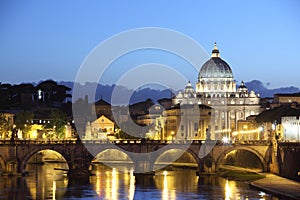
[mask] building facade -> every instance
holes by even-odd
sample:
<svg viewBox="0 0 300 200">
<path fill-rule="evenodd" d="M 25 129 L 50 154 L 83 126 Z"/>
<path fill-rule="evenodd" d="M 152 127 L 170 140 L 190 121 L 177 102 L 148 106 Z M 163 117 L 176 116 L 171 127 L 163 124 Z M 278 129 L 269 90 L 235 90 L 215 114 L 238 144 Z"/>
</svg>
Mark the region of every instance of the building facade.
<svg viewBox="0 0 300 200">
<path fill-rule="evenodd" d="M 282 141 L 295 142 L 299 142 L 300 140 L 300 120 L 299 116 L 286 116 L 281 118 L 282 132 L 281 138 L 280 139 L 284 140 Z"/>
<path fill-rule="evenodd" d="M 253 90 L 249 92 L 247 87 L 245 86 L 244 82 L 237 88 L 231 67 L 220 57 L 220 53 L 215 42 L 211 57 L 208 61 L 204 63 L 200 70 L 196 84 L 196 90 L 189 81 L 184 90 L 184 91 L 178 93 L 173 100 L 173 103 L 182 105 L 189 104 L 196 104 L 208 106 L 212 108 L 211 115 L 211 120 L 209 126 L 211 137 L 211 139 L 221 139 L 224 135 L 229 137 L 232 132 L 237 130 L 238 122 L 240 120 L 246 120 L 247 117 L 251 115 L 256 115 L 260 113 L 260 107 L 259 103 L 260 99 L 259 94 L 255 94 Z"/>
</svg>

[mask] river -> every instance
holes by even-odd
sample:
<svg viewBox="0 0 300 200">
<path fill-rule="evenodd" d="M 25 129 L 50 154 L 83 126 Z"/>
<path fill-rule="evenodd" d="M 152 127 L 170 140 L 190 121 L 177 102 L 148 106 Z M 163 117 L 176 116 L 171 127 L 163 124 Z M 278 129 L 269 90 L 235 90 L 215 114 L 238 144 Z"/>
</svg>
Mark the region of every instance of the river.
<svg viewBox="0 0 300 200">
<path fill-rule="evenodd" d="M 113 168 L 98 164 L 93 168 L 96 175 L 84 178 L 68 178 L 63 170 L 54 170 L 54 168 L 66 168 L 66 163 L 49 163 L 42 165 L 32 164 L 28 164 L 27 168 L 29 172 L 29 176 L 25 177 L 0 177 L 0 199 L 105 199 L 109 200 L 120 199 L 134 199 L 138 200 L 157 199 L 167 200 L 172 199 L 216 199 L 235 200 L 258 199 L 275 200 L 279 199 L 263 192 L 250 188 L 247 183 L 227 180 L 223 178 L 215 176 L 211 176 L 197 177 L 195 169 L 188 169 L 174 168 L 173 170 L 165 171 L 161 170 L 156 172 L 155 177 L 147 176 L 149 177 L 139 178 L 133 176 L 133 172 L 131 167 L 126 165 Z"/>
</svg>

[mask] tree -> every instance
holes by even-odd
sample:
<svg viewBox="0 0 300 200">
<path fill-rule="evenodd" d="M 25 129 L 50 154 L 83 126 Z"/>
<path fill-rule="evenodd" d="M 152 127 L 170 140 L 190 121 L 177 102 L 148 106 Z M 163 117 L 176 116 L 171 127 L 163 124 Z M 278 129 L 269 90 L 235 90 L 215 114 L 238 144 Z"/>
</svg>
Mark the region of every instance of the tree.
<svg viewBox="0 0 300 200">
<path fill-rule="evenodd" d="M 116 129 L 119 131 L 116 133 L 116 137 L 122 139 L 132 139 L 141 138 L 145 138 L 146 133 L 149 131 L 149 126 L 144 126 L 136 124 L 133 125 L 132 123 L 135 123 L 132 121 L 126 121 L 124 122 L 119 124 Z"/>
<path fill-rule="evenodd" d="M 53 129 L 54 133 L 55 133 L 55 137 L 62 139 L 65 137 L 66 125 L 68 121 L 67 115 L 63 112 L 59 110 L 53 110 L 55 111 L 51 111 L 50 118 L 51 116 L 51 121 L 50 123 L 45 125 L 45 128 Z"/>
<path fill-rule="evenodd" d="M 3 109 L 8 109 L 10 104 L 11 97 L 10 92 L 12 86 L 9 84 L 1 84 L 0 82 L 0 108 Z"/>
<path fill-rule="evenodd" d="M 272 122 L 277 121 L 277 123 L 281 123 L 281 117 L 284 116 L 299 116 L 300 114 L 300 110 L 298 109 L 290 108 L 292 107 L 284 105 L 279 107 L 278 107 L 267 110 L 264 111 L 257 116 L 255 120 L 256 120 L 256 123 L 260 124 L 268 122 L 274 123 Z"/>
<path fill-rule="evenodd" d="M 5 138 L 9 135 L 7 135 L 10 129 L 10 125 L 8 121 L 8 119 L 7 121 L 3 113 L 0 113 L 0 134 L 1 138 Z"/>
<path fill-rule="evenodd" d="M 51 80 L 47 80 L 40 83 L 36 86 L 36 95 L 39 90 L 43 93 L 43 98 L 41 99 L 35 95 L 35 99 L 40 101 L 46 104 L 46 105 L 53 106 L 55 102 L 56 103 L 63 104 L 66 100 L 71 98 L 72 97 L 71 94 L 69 94 L 66 92 L 71 90 L 70 88 L 63 85 L 58 85 L 55 81 Z"/>
<path fill-rule="evenodd" d="M 21 130 L 23 135 L 23 138 L 29 138 L 28 133 L 31 129 L 31 123 L 34 116 L 35 115 L 31 112 L 28 112 L 24 111 L 16 114 L 16 118 L 15 122 L 16 128 L 17 129 Z"/>
</svg>

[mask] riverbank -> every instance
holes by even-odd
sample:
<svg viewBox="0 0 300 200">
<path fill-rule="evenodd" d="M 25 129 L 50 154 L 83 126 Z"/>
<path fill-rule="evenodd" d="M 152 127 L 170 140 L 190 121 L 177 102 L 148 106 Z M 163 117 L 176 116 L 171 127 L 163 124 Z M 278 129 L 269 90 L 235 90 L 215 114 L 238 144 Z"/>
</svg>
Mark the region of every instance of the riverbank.
<svg viewBox="0 0 300 200">
<path fill-rule="evenodd" d="M 241 171 L 235 171 L 224 169 L 220 169 L 218 173 L 218 175 L 229 180 L 241 181 L 248 182 L 254 181 L 265 178 L 266 176 L 255 172 Z"/>
<path fill-rule="evenodd" d="M 265 174 L 266 178 L 254 181 L 250 183 L 251 186 L 264 191 L 285 199 L 291 199 L 300 200 L 300 183 L 289 179 L 285 178 L 272 174 Z"/>
<path fill-rule="evenodd" d="M 268 173 L 262 173 L 255 169 L 248 169 L 232 166 L 222 165 L 219 170 L 218 175 L 227 179 L 231 180 L 247 182 L 253 187 L 257 189 L 276 196 L 286 200 L 300 200 L 300 182 L 298 182 L 272 174 Z"/>
<path fill-rule="evenodd" d="M 250 182 L 258 180 L 266 177 L 266 176 L 260 173 L 259 174 L 260 170 L 256 169 L 243 168 L 241 167 L 225 165 L 221 165 L 218 172 L 218 175 L 229 180 L 241 181 L 246 182 Z"/>
</svg>

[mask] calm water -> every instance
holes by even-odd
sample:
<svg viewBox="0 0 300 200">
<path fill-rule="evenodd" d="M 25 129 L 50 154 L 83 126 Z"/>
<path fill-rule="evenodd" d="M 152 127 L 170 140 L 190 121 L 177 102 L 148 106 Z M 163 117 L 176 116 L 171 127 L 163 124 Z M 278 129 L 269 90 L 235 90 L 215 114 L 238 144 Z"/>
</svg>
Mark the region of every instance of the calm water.
<svg viewBox="0 0 300 200">
<path fill-rule="evenodd" d="M 271 199 L 273 200 L 278 199 L 262 192 L 252 189 L 246 184 L 241 182 L 231 181 L 218 177 L 197 177 L 195 171 L 190 169 L 176 169 L 172 171 L 157 171 L 155 176 L 141 179 L 134 177 L 131 168 L 124 166 L 120 168 L 111 168 L 101 165 L 96 165 L 94 171 L 97 175 L 86 178 L 76 178 L 71 179 L 67 178 L 61 170 L 52 170 L 55 168 L 66 168 L 66 164 L 58 163 L 49 163 L 44 165 L 28 165 L 28 170 L 30 173 L 28 177 L 11 178 L 3 177 L 0 178 L 0 199 L 106 199 L 110 200 L 117 199 L 135 199 L 139 200 L 154 199 L 161 199 L 165 200 L 170 199 L 228 199 Z"/>
</svg>

